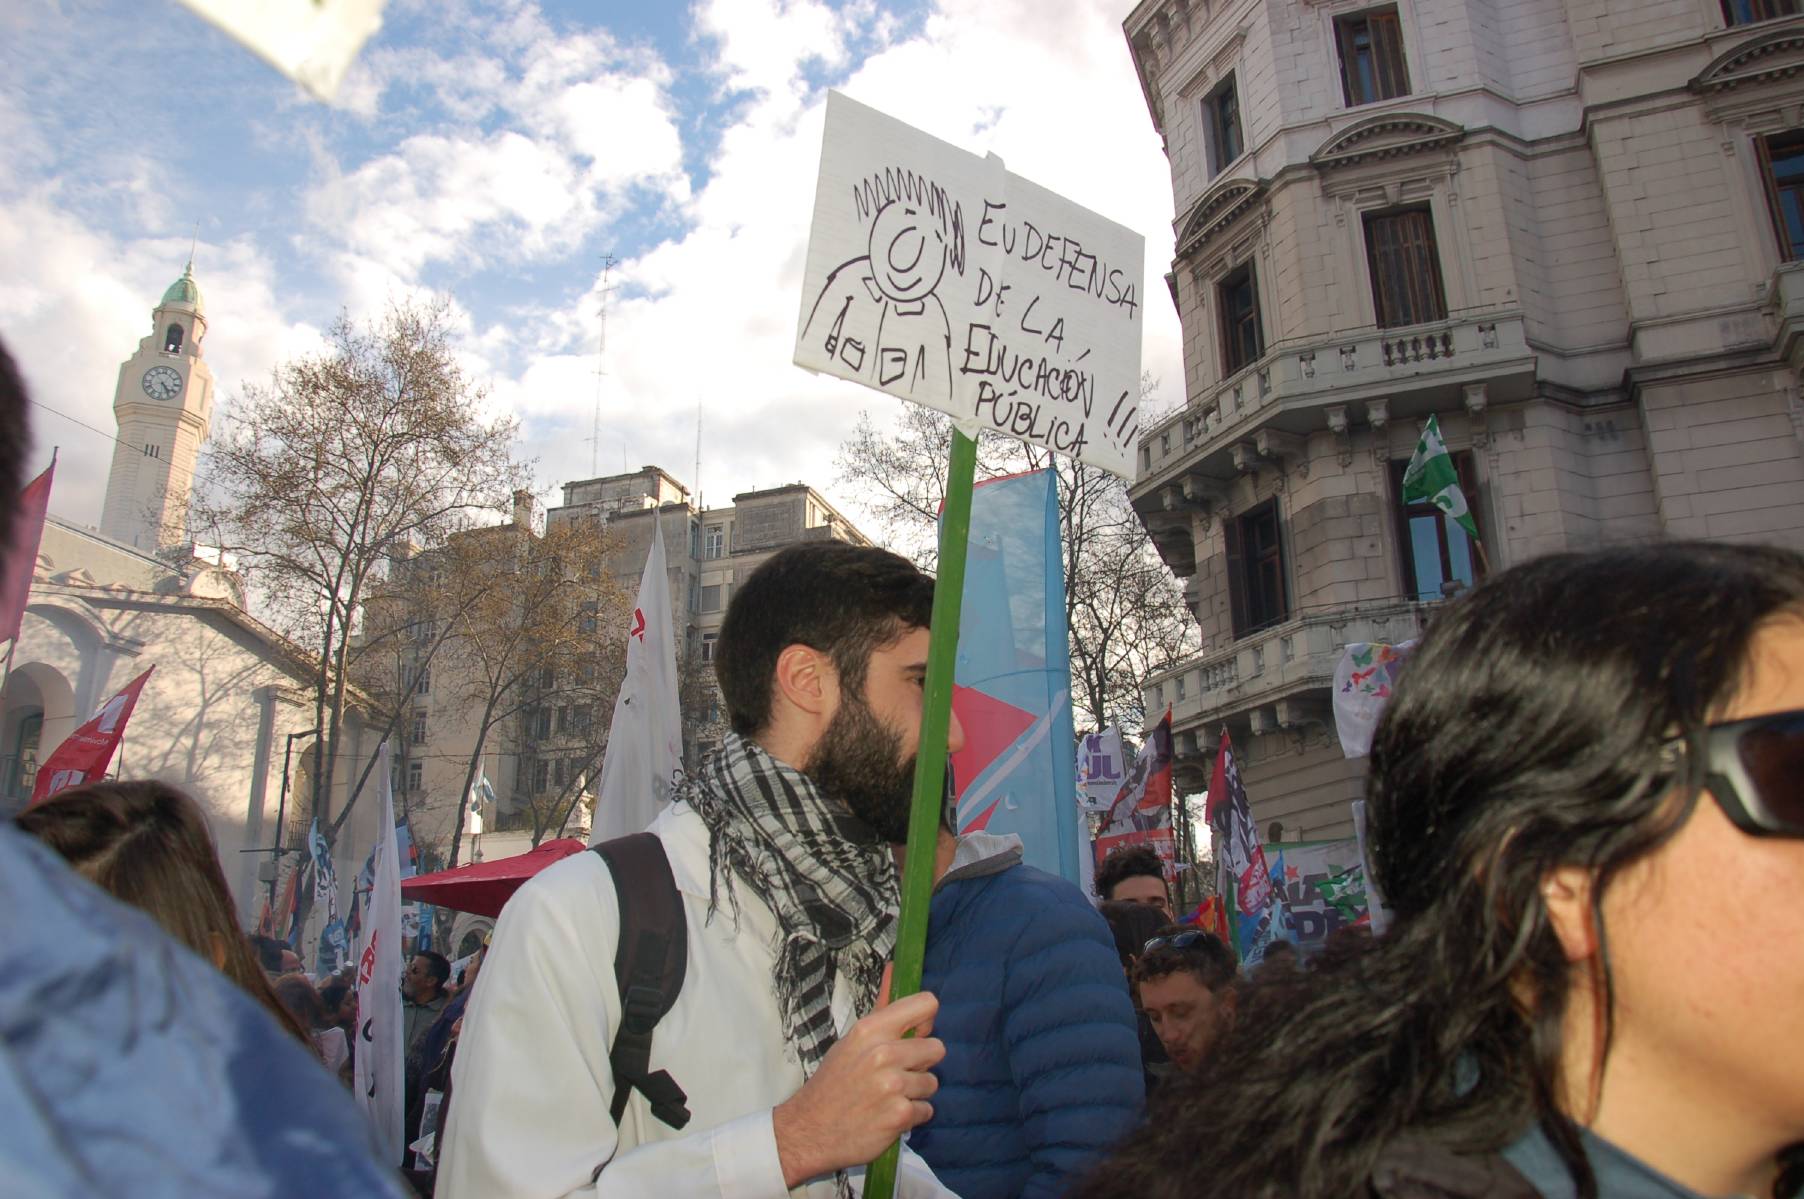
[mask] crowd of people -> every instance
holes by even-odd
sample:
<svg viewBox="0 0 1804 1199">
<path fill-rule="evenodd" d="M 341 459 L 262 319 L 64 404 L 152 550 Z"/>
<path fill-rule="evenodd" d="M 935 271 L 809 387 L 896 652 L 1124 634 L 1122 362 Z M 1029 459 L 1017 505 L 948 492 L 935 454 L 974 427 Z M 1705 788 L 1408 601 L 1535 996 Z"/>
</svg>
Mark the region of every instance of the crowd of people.
<svg viewBox="0 0 1804 1199">
<path fill-rule="evenodd" d="M 1164 872 L 1153 855 L 1126 851 L 1101 864 L 1095 897 L 1023 863 L 1019 841 L 941 827 L 922 991 L 890 1002 L 886 993 L 923 700 L 933 579 L 883 549 L 811 541 L 776 554 L 735 591 L 716 645 L 716 668 L 733 732 L 693 771 L 632 854 L 573 854 L 524 885 L 460 980 L 440 954 L 415 954 L 404 973 L 409 1138 L 431 1146 L 407 1162 L 383 1161 L 345 1086 L 357 1048 L 356 993 L 345 978 L 307 979 L 286 944 L 244 936 L 197 803 L 156 780 L 100 782 L 55 795 L 0 832 L 0 1045 L 9 1067 L 0 1094 L 0 1184 L 30 1195 L 392 1195 L 413 1192 L 457 1199 L 647 1196 L 843 1196 L 861 1188 L 866 1163 L 903 1137 L 897 1193 L 904 1196 L 1218 1196 L 1229 1199 L 1799 1196 L 1804 1190 L 1804 918 L 1787 897 L 1804 878 L 1804 557 L 1760 546 L 1664 543 L 1535 558 L 1438 607 L 1377 730 L 1367 791 L 1373 871 L 1394 918 L 1385 936 L 1343 936 L 1308 963 L 1277 953 L 1252 977 L 1213 933 L 1175 923 Z M 17 378 L 0 355 L 0 498 L 16 495 L 24 428 Z"/>
</svg>

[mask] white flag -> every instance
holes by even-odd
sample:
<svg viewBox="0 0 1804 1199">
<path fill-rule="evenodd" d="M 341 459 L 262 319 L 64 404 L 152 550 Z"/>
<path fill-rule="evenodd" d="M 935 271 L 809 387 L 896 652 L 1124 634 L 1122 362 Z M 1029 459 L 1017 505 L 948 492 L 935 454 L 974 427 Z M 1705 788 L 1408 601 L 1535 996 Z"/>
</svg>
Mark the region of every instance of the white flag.
<svg viewBox="0 0 1804 1199">
<path fill-rule="evenodd" d="M 388 744 L 380 747 L 377 770 L 380 805 L 377 843 L 372 858 L 371 887 L 360 932 L 357 983 L 358 1018 L 354 1076 L 355 1096 L 371 1117 L 379 1142 L 398 1169 L 404 1157 L 404 1059 L 401 981 L 403 972 L 399 851 L 396 838 Z"/>
<path fill-rule="evenodd" d="M 681 721 L 677 694 L 674 632 L 661 529 L 654 534 L 628 632 L 626 673 L 612 715 L 590 844 L 644 830 L 669 798 L 673 777 L 681 762 Z"/>
</svg>

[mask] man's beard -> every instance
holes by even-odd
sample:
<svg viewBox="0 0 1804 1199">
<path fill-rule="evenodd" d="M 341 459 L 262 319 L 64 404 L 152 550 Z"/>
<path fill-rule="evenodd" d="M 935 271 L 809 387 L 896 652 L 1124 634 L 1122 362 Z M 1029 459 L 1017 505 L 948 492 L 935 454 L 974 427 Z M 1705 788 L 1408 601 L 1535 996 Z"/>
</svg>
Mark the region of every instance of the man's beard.
<svg viewBox="0 0 1804 1199">
<path fill-rule="evenodd" d="M 907 841 L 912 798 L 915 756 L 902 757 L 902 735 L 880 722 L 861 697 L 846 694 L 803 771 L 827 797 L 842 801 L 886 843 L 901 844 Z"/>
</svg>

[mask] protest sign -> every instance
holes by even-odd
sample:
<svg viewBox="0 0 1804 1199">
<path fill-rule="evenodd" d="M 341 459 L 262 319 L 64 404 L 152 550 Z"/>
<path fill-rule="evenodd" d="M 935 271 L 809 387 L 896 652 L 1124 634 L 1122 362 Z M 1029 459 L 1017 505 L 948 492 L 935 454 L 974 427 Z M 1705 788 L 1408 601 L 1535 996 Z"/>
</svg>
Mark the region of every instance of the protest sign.
<svg viewBox="0 0 1804 1199">
<path fill-rule="evenodd" d="M 1106 812 L 1120 791 L 1126 775 L 1125 754 L 1119 729 L 1112 726 L 1100 732 L 1085 734 L 1079 741 L 1076 764 L 1079 791 L 1078 800 L 1081 809 L 1094 812 Z"/>
<path fill-rule="evenodd" d="M 1345 646 L 1335 671 L 1332 694 L 1334 723 L 1345 756 L 1349 758 L 1367 755 L 1378 722 L 1395 686 L 1397 677 L 1415 643 L 1414 639 L 1395 645 L 1376 643 L 1351 643 Z"/>
<path fill-rule="evenodd" d="M 1006 170 L 1000 158 L 971 154 L 835 92 L 830 94 L 795 349 L 796 363 L 949 413 L 967 428 L 990 428 L 1132 479 L 1139 426 L 1144 238 Z"/>
<path fill-rule="evenodd" d="M 1275 843 L 1266 844 L 1263 849 L 1295 943 L 1307 954 L 1319 948 L 1339 929 L 1366 921 L 1367 893 L 1364 865 L 1356 838 L 1341 840 Z"/>
<path fill-rule="evenodd" d="M 1132 845 L 1146 845 L 1159 854 L 1168 884 L 1175 881 L 1177 868 L 1175 840 L 1171 824 L 1172 792 L 1172 747 L 1170 727 L 1171 714 L 1169 709 L 1150 733 L 1131 771 L 1104 814 L 1093 849 L 1099 865 L 1112 851 Z"/>
</svg>

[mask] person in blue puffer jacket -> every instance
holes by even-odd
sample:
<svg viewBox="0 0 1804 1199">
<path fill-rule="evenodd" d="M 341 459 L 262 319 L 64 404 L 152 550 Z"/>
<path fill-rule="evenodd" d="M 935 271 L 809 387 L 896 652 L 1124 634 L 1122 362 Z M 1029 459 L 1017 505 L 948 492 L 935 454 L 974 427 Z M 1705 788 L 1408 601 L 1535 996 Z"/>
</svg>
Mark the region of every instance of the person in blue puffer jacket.
<svg viewBox="0 0 1804 1199">
<path fill-rule="evenodd" d="M 1136 1019 L 1108 925 L 1075 885 L 1023 863 L 1020 838 L 976 833 L 957 838 L 941 830 L 922 986 L 940 999 L 933 1033 L 946 1044 L 932 1120 L 914 1129 L 909 1142 L 945 1185 L 964 1199 L 1061 1196 L 1138 1125 L 1146 1099 Z"/>
</svg>

